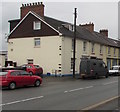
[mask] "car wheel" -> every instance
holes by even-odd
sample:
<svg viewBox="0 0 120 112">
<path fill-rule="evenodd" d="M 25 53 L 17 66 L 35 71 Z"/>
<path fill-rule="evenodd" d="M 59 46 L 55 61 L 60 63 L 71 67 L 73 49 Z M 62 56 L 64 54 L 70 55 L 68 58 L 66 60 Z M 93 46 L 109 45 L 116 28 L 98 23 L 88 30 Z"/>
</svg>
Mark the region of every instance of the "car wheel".
<svg viewBox="0 0 120 112">
<path fill-rule="evenodd" d="M 9 89 L 10 89 L 12 90 L 16 88 L 16 84 L 13 82 L 12 81 L 9 85 Z"/>
<path fill-rule="evenodd" d="M 34 85 L 35 87 L 39 87 L 40 85 L 40 80 L 36 80 Z"/>
</svg>

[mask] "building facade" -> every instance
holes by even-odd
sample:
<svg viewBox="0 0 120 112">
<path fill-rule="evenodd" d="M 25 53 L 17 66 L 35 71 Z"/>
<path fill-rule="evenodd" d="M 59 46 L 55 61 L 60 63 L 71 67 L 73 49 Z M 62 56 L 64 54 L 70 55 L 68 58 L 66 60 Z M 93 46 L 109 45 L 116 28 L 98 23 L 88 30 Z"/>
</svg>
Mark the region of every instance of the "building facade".
<svg viewBox="0 0 120 112">
<path fill-rule="evenodd" d="M 44 16 L 44 7 L 43 3 L 39 3 L 26 5 L 24 3 L 21 8 L 21 18 L 16 20 L 10 20 L 10 33 L 8 37 L 8 60 L 17 62 L 17 65 L 21 65 L 23 64 L 30 63 L 39 64 L 42 68 L 43 66 L 44 74 L 50 73 L 51 74 L 58 74 L 63 75 L 68 74 L 72 74 L 73 66 L 73 41 L 74 35 L 73 26 L 71 23 L 65 22 L 48 17 Z M 99 32 L 95 32 L 94 29 L 94 24 L 92 23 L 88 23 L 90 24 L 86 24 L 77 26 L 77 30 L 76 51 L 76 73 L 79 73 L 79 66 L 81 58 L 87 57 L 90 58 L 97 58 L 102 59 L 107 65 L 109 70 L 113 66 L 111 65 L 116 65 L 120 64 L 120 41 L 111 39 L 108 36 L 108 30 L 100 30 Z M 40 13 L 38 9 L 42 11 Z"/>
<path fill-rule="evenodd" d="M 4 67 L 5 65 L 5 61 L 7 61 L 7 51 L 0 51 L 0 66 Z"/>
</svg>

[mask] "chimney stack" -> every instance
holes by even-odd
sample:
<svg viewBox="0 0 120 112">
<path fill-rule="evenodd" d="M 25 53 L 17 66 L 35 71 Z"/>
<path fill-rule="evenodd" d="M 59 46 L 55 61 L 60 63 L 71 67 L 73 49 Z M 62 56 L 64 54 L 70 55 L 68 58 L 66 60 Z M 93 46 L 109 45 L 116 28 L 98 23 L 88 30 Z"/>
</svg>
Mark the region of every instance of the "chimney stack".
<svg viewBox="0 0 120 112">
<path fill-rule="evenodd" d="M 85 24 L 81 25 L 82 24 L 78 25 L 85 28 L 91 32 L 95 31 L 94 30 L 94 24 L 90 22 L 89 24 Z"/>
<path fill-rule="evenodd" d="M 107 29 L 103 29 L 99 31 L 100 33 L 101 34 L 107 37 L 108 37 L 108 30 Z"/>
<path fill-rule="evenodd" d="M 42 17 L 44 17 L 44 4 L 41 2 L 35 2 L 37 3 L 24 4 L 23 3 L 21 9 L 20 7 L 21 11 L 21 20 L 29 11 L 33 11 Z"/>
</svg>

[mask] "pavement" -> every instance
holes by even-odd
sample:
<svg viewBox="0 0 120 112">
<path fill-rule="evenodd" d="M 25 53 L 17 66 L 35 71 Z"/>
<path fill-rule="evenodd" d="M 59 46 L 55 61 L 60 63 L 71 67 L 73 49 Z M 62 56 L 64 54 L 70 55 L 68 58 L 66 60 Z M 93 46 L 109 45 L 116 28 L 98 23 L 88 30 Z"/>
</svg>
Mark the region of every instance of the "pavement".
<svg viewBox="0 0 120 112">
<path fill-rule="evenodd" d="M 48 110 L 50 111 L 61 110 L 66 112 L 68 110 L 75 111 L 79 112 L 78 111 L 86 110 L 85 109 L 96 104 L 100 104 L 98 103 L 103 102 L 111 98 L 118 96 L 118 77 L 114 77 L 95 79 L 89 79 L 83 80 L 79 78 L 72 79 L 74 78 L 71 77 L 45 77 L 44 79 L 43 77 L 43 82 L 41 86 L 42 87 L 28 87 L 20 88 L 13 90 L 6 90 L 8 89 L 2 90 L 2 103 L 1 105 L 3 110 L 40 110 Z M 97 108 L 97 110 L 113 110 L 117 109 L 117 103 L 115 103 L 117 100 L 111 104 L 113 107 L 113 104 L 115 104 L 114 107 L 112 108 L 109 107 L 105 109 L 105 107 L 107 107 L 107 105 L 104 107 Z"/>
</svg>

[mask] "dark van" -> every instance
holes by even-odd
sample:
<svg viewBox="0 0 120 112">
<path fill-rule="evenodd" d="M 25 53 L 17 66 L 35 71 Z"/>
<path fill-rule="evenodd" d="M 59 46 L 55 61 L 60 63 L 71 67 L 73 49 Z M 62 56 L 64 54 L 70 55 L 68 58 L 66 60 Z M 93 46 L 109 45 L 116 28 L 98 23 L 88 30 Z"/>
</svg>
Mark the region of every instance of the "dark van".
<svg viewBox="0 0 120 112">
<path fill-rule="evenodd" d="M 82 58 L 80 64 L 80 76 L 81 78 L 92 77 L 98 78 L 100 76 L 105 76 L 107 79 L 108 75 L 108 71 L 107 67 L 103 61 L 99 59 L 92 59 L 86 58 Z"/>
</svg>

